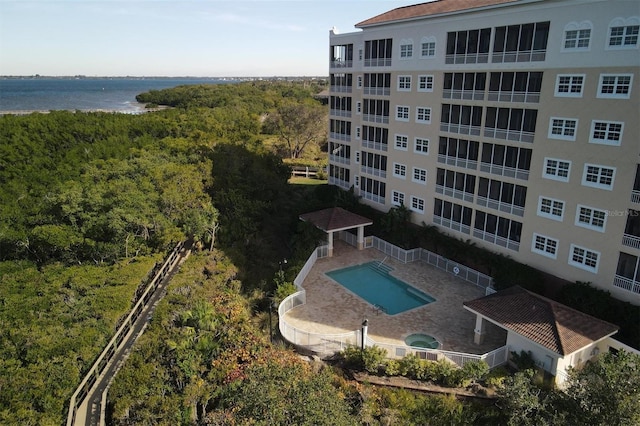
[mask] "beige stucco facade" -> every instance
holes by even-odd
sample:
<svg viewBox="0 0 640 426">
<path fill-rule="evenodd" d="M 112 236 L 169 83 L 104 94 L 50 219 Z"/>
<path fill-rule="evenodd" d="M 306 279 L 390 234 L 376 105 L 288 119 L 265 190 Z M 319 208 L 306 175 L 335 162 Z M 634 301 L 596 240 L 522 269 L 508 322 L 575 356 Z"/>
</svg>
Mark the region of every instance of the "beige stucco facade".
<svg viewBox="0 0 640 426">
<path fill-rule="evenodd" d="M 353 186 L 364 202 L 384 212 L 401 202 L 412 210 L 412 222 L 438 225 L 440 230 L 570 281 L 590 282 L 620 299 L 640 304 L 640 215 L 640 139 L 639 42 L 640 8 L 635 0 L 609 1 L 519 1 L 481 8 L 360 25 L 360 31 L 340 35 L 335 29 L 330 32 L 330 183 L 347 189 Z"/>
</svg>

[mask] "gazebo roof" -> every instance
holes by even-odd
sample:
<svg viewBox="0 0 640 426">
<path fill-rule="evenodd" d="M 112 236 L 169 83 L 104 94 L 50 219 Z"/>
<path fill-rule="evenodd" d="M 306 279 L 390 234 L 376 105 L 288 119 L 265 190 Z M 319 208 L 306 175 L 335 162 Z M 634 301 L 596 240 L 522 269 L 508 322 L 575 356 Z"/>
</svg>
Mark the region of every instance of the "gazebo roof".
<svg viewBox="0 0 640 426">
<path fill-rule="evenodd" d="M 477 299 L 463 303 L 466 309 L 481 315 L 518 334 L 560 355 L 567 355 L 579 350 L 592 343 L 617 332 L 618 326 L 573 309 L 567 306 L 524 289 L 518 286 L 514 286 L 505 290 Z"/>
<path fill-rule="evenodd" d="M 309 222 L 318 228 L 326 232 L 332 232 L 355 228 L 355 227 L 371 225 L 374 223 L 369 219 L 339 207 L 335 207 L 299 215 L 299 218 L 303 221 Z"/>
</svg>

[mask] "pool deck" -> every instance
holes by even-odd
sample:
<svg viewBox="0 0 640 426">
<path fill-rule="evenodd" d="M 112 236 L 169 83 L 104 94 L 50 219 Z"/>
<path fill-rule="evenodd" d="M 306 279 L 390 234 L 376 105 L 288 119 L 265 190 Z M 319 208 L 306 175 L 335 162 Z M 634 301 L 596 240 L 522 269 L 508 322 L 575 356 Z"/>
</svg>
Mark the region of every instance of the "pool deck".
<svg viewBox="0 0 640 426">
<path fill-rule="evenodd" d="M 339 334 L 360 329 L 364 319 L 368 319 L 368 338 L 380 343 L 404 344 L 404 337 L 414 333 L 430 334 L 441 342 L 443 350 L 476 354 L 484 354 L 505 345 L 507 332 L 491 324 L 487 324 L 487 334 L 482 345 L 474 344 L 475 315 L 463 308 L 463 302 L 484 296 L 484 290 L 476 286 L 420 261 L 404 264 L 388 257 L 383 263 L 394 268 L 390 274 L 433 296 L 436 301 L 420 307 L 394 315 L 388 315 L 381 312 L 325 275 L 325 272 L 372 261 L 382 261 L 386 255 L 375 249 L 359 250 L 341 241 L 335 241 L 333 257 L 318 259 L 302 285 L 306 292 L 306 304 L 296 307 L 285 314 L 286 322 L 303 331 L 322 334 Z"/>
</svg>

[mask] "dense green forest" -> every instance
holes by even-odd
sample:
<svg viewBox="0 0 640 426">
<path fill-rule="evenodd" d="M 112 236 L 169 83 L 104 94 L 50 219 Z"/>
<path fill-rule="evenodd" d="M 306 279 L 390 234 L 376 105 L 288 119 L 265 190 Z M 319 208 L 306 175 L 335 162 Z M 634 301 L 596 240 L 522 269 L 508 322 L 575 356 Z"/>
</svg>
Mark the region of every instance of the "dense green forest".
<svg viewBox="0 0 640 426">
<path fill-rule="evenodd" d="M 69 112 L 0 117 L 0 424 L 62 425 L 69 398 L 132 304 L 137 289 L 152 268 L 176 242 L 193 237 L 197 249 L 171 283 L 148 328 L 114 382 L 109 395 L 109 419 L 112 424 L 346 425 L 357 424 L 457 425 L 488 424 L 584 424 L 585 417 L 601 425 L 609 418 L 638 422 L 639 358 L 609 357 L 573 377 L 568 393 L 541 388 L 528 373 L 492 380 L 500 395 L 497 405 L 463 402 L 452 396 L 432 396 L 408 391 L 385 389 L 355 382 L 337 366 L 303 360 L 286 347 L 269 343 L 269 305 L 274 293 L 278 299 L 291 288 L 290 282 L 317 242 L 318 232 L 297 220 L 300 213 L 335 205 L 363 210 L 353 195 L 325 185 L 303 186 L 288 184 L 290 171 L 282 159 L 322 161 L 327 137 L 317 125 L 327 111 L 312 96 L 322 88 L 314 83 L 253 82 L 234 85 L 188 86 L 139 95 L 142 102 L 173 107 L 140 115 Z M 400 231 L 391 213 L 375 225 L 378 230 Z M 404 364 L 407 372 L 436 368 L 409 359 Z M 281 275 L 277 269 L 285 257 L 289 262 Z M 351 368 L 369 368 L 356 362 Z"/>
</svg>

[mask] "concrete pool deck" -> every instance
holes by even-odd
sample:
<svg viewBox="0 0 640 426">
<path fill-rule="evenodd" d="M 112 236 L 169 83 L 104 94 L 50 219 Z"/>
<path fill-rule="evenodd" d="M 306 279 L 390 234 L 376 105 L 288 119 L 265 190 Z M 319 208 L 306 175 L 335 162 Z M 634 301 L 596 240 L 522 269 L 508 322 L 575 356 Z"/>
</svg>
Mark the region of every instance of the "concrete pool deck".
<svg viewBox="0 0 640 426">
<path fill-rule="evenodd" d="M 327 334 L 336 334 L 359 330 L 364 319 L 369 319 L 368 335 L 370 339 L 380 343 L 404 345 L 404 337 L 416 333 L 430 334 L 442 343 L 442 350 L 475 354 L 483 354 L 503 346 L 506 341 L 506 331 L 487 323 L 487 333 L 483 344 L 477 345 L 473 342 L 476 316 L 463 308 L 463 302 L 484 296 L 484 290 L 474 285 L 420 261 L 404 264 L 388 257 L 383 263 L 393 268 L 390 274 L 436 298 L 435 302 L 395 315 L 386 315 L 324 274 L 326 272 L 372 261 L 383 261 L 385 254 L 373 248 L 359 250 L 341 241 L 335 241 L 333 257 L 318 259 L 302 285 L 306 292 L 306 304 L 294 308 L 284 315 L 286 322 L 296 328 L 310 333 Z"/>
</svg>

